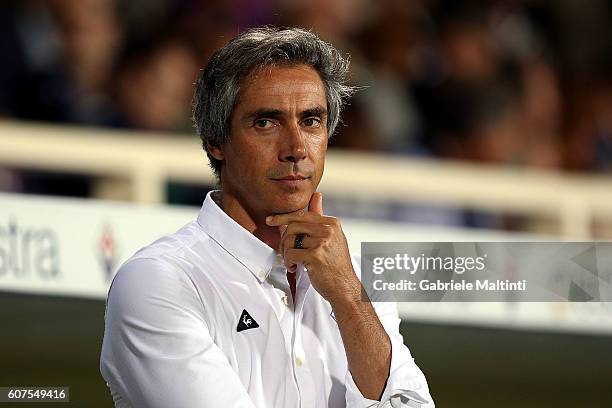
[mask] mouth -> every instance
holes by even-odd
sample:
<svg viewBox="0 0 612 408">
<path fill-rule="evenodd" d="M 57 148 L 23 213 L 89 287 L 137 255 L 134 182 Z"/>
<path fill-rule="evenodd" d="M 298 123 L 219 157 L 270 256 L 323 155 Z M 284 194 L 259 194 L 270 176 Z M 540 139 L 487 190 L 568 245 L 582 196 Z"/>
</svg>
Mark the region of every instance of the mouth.
<svg viewBox="0 0 612 408">
<path fill-rule="evenodd" d="M 302 185 L 308 180 L 311 178 L 300 174 L 295 174 L 297 175 L 290 175 L 279 178 L 273 178 L 272 180 L 281 184 L 282 185 L 289 187 L 298 187 Z"/>
</svg>

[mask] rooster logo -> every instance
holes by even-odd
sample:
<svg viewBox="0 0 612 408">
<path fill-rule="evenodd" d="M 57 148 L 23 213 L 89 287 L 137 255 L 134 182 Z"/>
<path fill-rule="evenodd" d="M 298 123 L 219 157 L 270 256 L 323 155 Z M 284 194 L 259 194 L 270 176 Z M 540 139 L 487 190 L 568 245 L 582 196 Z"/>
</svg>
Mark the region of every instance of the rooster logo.
<svg viewBox="0 0 612 408">
<path fill-rule="evenodd" d="M 250 329 L 258 328 L 260 326 L 259 325 L 255 320 L 246 310 L 244 308 L 239 319 L 236 331 L 239 332 Z"/>
</svg>

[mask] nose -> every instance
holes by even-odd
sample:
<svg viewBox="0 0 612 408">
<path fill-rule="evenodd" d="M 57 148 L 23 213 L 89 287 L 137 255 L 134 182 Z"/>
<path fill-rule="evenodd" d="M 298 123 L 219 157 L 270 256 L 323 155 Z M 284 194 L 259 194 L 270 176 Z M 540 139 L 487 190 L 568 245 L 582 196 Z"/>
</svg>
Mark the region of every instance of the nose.
<svg viewBox="0 0 612 408">
<path fill-rule="evenodd" d="M 295 163 L 306 158 L 306 146 L 304 141 L 304 137 L 298 125 L 293 125 L 293 126 L 286 128 L 286 132 L 284 132 L 282 146 L 279 159 L 282 161 L 287 161 Z"/>
</svg>

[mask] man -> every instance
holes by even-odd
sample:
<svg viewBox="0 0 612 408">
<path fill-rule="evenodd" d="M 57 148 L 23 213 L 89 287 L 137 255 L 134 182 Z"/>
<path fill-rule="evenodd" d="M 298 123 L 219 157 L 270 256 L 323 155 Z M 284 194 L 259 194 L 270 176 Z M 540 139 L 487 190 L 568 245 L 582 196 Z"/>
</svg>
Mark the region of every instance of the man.
<svg viewBox="0 0 612 408">
<path fill-rule="evenodd" d="M 399 335 L 397 312 L 394 303 L 373 304 L 362 298 L 359 258 L 351 257 L 338 219 L 323 215 L 322 195 L 315 191 L 322 176 L 328 139 L 338 122 L 342 105 L 353 89 L 343 84 L 349 67 L 338 51 L 309 32 L 297 29 L 281 30 L 268 28 L 246 31 L 213 55 L 198 80 L 194 104 L 194 118 L 212 167 L 220 181 L 220 190 L 207 195 L 197 221 L 139 251 L 121 267 L 109 291 L 101 368 L 117 406 L 122 407 L 434 407 L 425 379 Z"/>
</svg>

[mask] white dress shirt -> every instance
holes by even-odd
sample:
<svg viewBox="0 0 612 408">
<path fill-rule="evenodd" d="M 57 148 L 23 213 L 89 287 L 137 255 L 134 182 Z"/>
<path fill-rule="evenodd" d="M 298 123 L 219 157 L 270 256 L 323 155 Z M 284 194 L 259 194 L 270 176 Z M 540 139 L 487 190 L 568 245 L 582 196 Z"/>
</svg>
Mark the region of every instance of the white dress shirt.
<svg viewBox="0 0 612 408">
<path fill-rule="evenodd" d="M 392 355 L 390 373 L 380 402 L 363 398 L 349 371 L 343 342 L 330 305 L 311 285 L 307 271 L 299 267 L 296 278 L 296 298 L 293 302 L 281 256 L 230 218 L 215 202 L 209 192 L 196 221 L 188 224 L 174 234 L 160 239 L 139 251 L 120 268 L 109 291 L 105 319 L 105 330 L 101 358 L 101 372 L 111 391 L 116 407 L 311 408 L 336 407 L 434 407 L 424 375 L 415 363 L 399 332 L 399 320 L 395 303 L 373 303 L 376 312 L 391 340 Z M 360 276 L 360 258 L 352 257 L 354 270 Z"/>
</svg>

